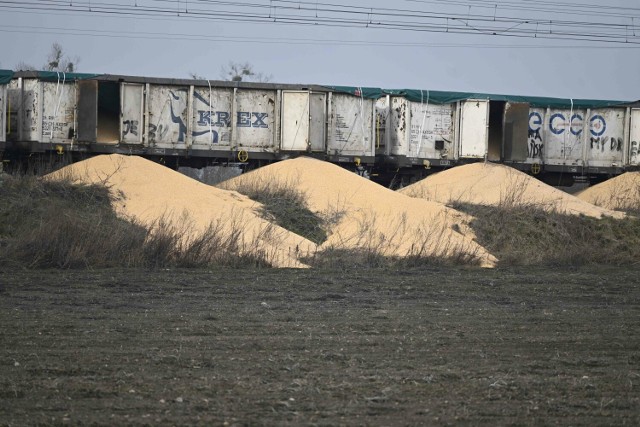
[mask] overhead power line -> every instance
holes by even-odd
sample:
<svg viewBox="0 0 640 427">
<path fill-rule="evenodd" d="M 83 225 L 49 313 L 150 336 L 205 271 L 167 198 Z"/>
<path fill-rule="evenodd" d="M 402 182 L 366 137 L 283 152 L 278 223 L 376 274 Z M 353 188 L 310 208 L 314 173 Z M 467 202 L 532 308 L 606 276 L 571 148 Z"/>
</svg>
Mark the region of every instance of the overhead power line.
<svg viewBox="0 0 640 427">
<path fill-rule="evenodd" d="M 266 44 L 303 45 L 370 46 L 391 47 L 451 48 L 507 49 L 611 49 L 613 46 L 545 45 L 482 44 L 474 43 L 428 43 L 381 41 L 365 41 L 357 40 L 300 38 L 292 39 L 281 37 L 253 37 L 231 36 L 210 36 L 199 34 L 158 32 L 124 31 L 113 32 L 112 30 L 80 29 L 81 28 L 4 25 L 0 32 L 11 33 L 67 35 L 113 38 L 164 40 L 179 40 L 225 42 L 236 43 Z M 613 48 L 626 49 L 640 49 L 640 45 L 620 45 Z"/>
<path fill-rule="evenodd" d="M 112 2 L 81 0 L 0 0 L 0 8 L 12 11 L 63 12 L 107 16 L 142 16 L 150 18 L 169 17 L 184 19 L 198 18 L 231 22 L 266 23 L 313 26 L 342 27 L 418 32 L 426 32 L 560 40 L 640 45 L 640 18 L 627 24 L 614 20 L 607 21 L 563 20 L 556 19 L 526 18 L 495 14 L 459 13 L 446 13 L 394 8 L 367 8 L 362 6 L 342 5 L 330 3 L 283 0 L 273 0 L 261 2 L 235 2 L 211 0 L 140 0 Z"/>
</svg>

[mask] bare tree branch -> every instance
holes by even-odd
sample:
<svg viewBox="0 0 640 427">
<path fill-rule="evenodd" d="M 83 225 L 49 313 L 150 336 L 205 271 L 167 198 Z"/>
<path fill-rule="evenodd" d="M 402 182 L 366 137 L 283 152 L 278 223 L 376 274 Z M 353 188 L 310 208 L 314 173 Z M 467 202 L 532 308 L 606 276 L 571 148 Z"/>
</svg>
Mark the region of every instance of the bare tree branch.
<svg viewBox="0 0 640 427">
<path fill-rule="evenodd" d="M 241 63 L 237 63 L 232 61 L 227 65 L 221 67 L 221 73 L 220 75 L 223 80 L 241 82 L 239 81 L 256 82 L 271 82 L 272 76 L 257 72 L 255 72 L 253 67 L 249 62 Z"/>
</svg>

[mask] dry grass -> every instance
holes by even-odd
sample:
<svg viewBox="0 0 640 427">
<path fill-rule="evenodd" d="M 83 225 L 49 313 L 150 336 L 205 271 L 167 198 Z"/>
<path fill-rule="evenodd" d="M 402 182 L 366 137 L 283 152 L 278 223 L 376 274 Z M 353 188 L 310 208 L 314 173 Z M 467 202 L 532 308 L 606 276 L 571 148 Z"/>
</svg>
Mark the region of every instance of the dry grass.
<svg viewBox="0 0 640 427">
<path fill-rule="evenodd" d="M 406 267 L 437 264 L 472 265 L 479 265 L 481 261 L 477 253 L 467 247 L 454 247 L 445 236 L 449 232 L 440 222 L 420 225 L 419 229 L 410 228 L 406 217 L 392 218 L 392 224 L 383 224 L 384 221 L 372 213 L 357 217 L 356 231 L 347 236 L 341 236 L 329 246 L 325 245 L 313 253 L 301 254 L 301 260 L 314 267 L 347 269 L 356 267 L 385 268 Z M 308 239 L 319 245 L 326 241 L 336 224 L 343 220 L 346 210 L 346 202 L 339 201 L 325 212 L 314 213 L 308 208 L 307 195 L 295 185 L 295 178 L 283 179 L 276 177 L 268 177 L 246 175 L 242 187 L 234 186 L 230 188 L 223 183 L 218 186 L 225 189 L 233 189 L 262 204 L 264 217 L 287 229 Z"/>
<path fill-rule="evenodd" d="M 599 219 L 582 215 L 570 215 L 538 204 L 512 203 L 510 199 L 497 206 L 485 206 L 456 203 L 454 207 L 471 215 L 475 218 L 470 224 L 476 234 L 478 242 L 498 258 L 500 266 L 527 265 L 574 266 L 590 264 L 611 265 L 636 265 L 640 260 L 640 219 L 636 217 L 629 217 L 621 219 L 606 217 Z"/>
<path fill-rule="evenodd" d="M 112 208 L 112 193 L 103 185 L 85 185 L 75 184 L 68 180 L 54 181 L 44 180 L 31 176 L 11 176 L 4 174 L 0 188 L 0 198 L 3 202 L 0 206 L 0 266 L 11 268 L 92 268 L 119 267 L 200 267 L 212 265 L 243 266 L 249 265 L 262 266 L 269 264 L 265 260 L 268 255 L 254 250 L 258 243 L 252 242 L 246 243 L 236 238 L 236 234 L 225 232 L 228 224 L 212 223 L 199 237 L 191 238 L 188 227 L 176 226 L 162 218 L 148 228 L 133 220 L 117 217 Z"/>
<path fill-rule="evenodd" d="M 385 221 L 371 213 L 358 218 L 356 230 L 348 236 L 341 236 L 330 245 L 304 261 L 315 267 L 348 269 L 355 267 L 378 268 L 407 268 L 431 265 L 481 265 L 483 260 L 478 252 L 479 247 L 469 244 L 454 244 L 448 237 L 449 233 L 460 231 L 448 229 L 445 225 L 445 218 L 428 223 L 422 223 L 418 228 L 409 226 L 406 215 L 392 220 L 392 224 L 381 224 Z"/>
<path fill-rule="evenodd" d="M 322 215 L 311 211 L 308 207 L 306 194 L 295 186 L 293 180 L 267 179 L 253 175 L 247 175 L 242 187 L 233 189 L 262 204 L 261 213 L 264 218 L 319 245 L 326 240 L 328 227 L 333 219 L 325 220 Z M 230 189 L 222 182 L 219 187 L 225 189 Z"/>
</svg>

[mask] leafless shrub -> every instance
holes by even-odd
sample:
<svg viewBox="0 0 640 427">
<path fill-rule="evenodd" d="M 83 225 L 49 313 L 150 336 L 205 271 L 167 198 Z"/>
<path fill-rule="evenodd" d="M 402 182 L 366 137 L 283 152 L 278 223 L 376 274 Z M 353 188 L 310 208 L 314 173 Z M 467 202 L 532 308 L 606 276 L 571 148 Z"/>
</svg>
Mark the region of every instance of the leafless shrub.
<svg viewBox="0 0 640 427">
<path fill-rule="evenodd" d="M 424 222 L 417 226 L 410 226 L 405 214 L 389 221 L 378 218 L 373 212 L 358 218 L 354 232 L 344 236 L 335 236 L 332 244 L 324 247 L 311 258 L 304 260 L 314 266 L 326 268 L 340 268 L 344 269 L 356 267 L 379 268 L 409 268 L 430 265 L 480 265 L 482 261 L 479 247 L 470 241 L 463 243 L 453 243 L 450 234 L 458 232 L 446 226 L 446 218 L 444 217 L 428 222 Z"/>
<path fill-rule="evenodd" d="M 308 198 L 307 194 L 295 185 L 296 180 L 294 176 L 284 179 L 280 177 L 259 175 L 250 173 L 241 177 L 241 179 L 232 183 L 224 182 L 219 185 L 220 188 L 237 191 L 262 204 L 261 213 L 264 218 L 274 222 L 278 225 L 311 241 L 318 244 L 326 240 L 329 224 L 320 214 L 310 210 L 307 202 Z"/>
<path fill-rule="evenodd" d="M 241 228 L 239 224 L 214 222 L 200 234 L 194 233 L 186 221 L 180 226 L 166 218 L 162 218 L 150 225 L 144 225 L 138 221 L 118 217 L 111 207 L 112 195 L 104 185 L 79 185 L 66 180 L 43 180 L 30 176 L 10 177 L 3 178 L 4 185 L 0 186 L 0 219 L 0 266 L 20 266 L 28 268 L 93 268 L 116 267 L 200 267 L 212 265 L 235 266 L 239 265 L 262 266 L 269 265 L 268 257 L 274 255 L 257 240 L 269 231 L 264 229 L 262 235 L 248 241 L 238 238 Z"/>
</svg>

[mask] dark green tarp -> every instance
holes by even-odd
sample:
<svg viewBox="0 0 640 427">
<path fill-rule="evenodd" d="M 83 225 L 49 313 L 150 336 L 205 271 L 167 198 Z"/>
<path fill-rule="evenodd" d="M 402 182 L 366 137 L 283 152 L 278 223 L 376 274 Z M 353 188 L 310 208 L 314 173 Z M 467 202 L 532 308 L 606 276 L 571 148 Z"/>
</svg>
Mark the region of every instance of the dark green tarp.
<svg viewBox="0 0 640 427">
<path fill-rule="evenodd" d="M 1 70 L 0 68 L 0 84 L 8 84 L 11 80 L 13 76 L 14 72 L 11 70 Z"/>
<path fill-rule="evenodd" d="M 55 82 L 83 80 L 95 78 L 100 76 L 102 74 L 76 73 L 66 73 L 51 71 L 37 71 L 37 77 L 43 81 L 55 81 Z"/>
<path fill-rule="evenodd" d="M 573 105 L 571 99 L 544 97 L 489 94 L 483 93 L 439 91 L 408 89 L 386 89 L 362 87 L 340 86 L 326 86 L 334 91 L 346 93 L 356 96 L 360 96 L 364 98 L 375 99 L 385 95 L 401 96 L 413 102 L 444 104 L 473 99 L 496 101 L 516 102 L 529 103 L 531 107 L 546 108 L 582 108 L 599 108 L 624 105 L 630 101 L 607 100 L 573 99 Z"/>
</svg>

